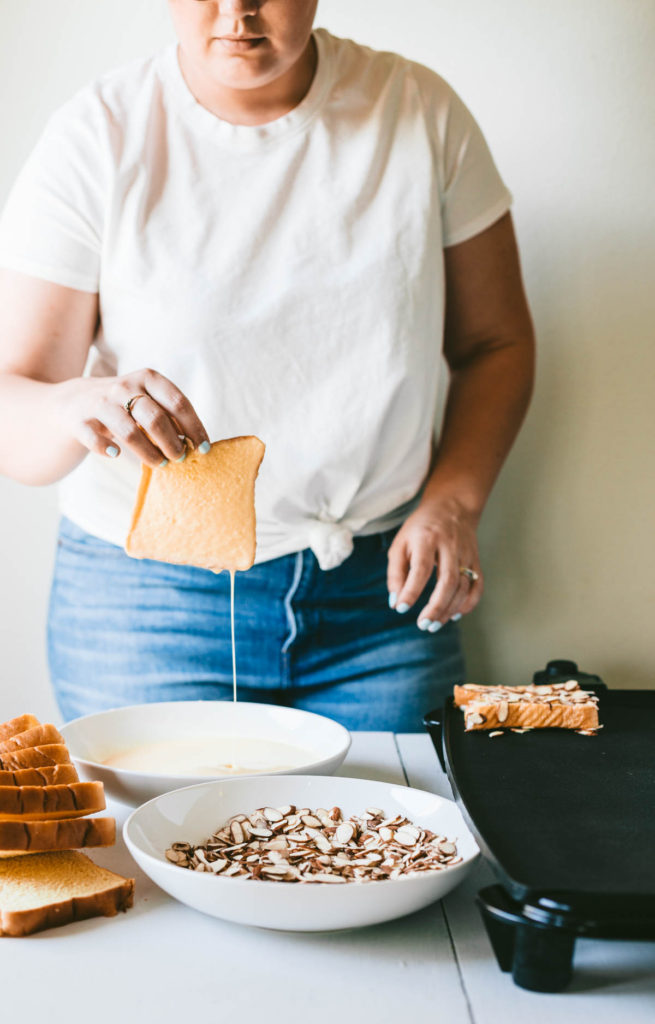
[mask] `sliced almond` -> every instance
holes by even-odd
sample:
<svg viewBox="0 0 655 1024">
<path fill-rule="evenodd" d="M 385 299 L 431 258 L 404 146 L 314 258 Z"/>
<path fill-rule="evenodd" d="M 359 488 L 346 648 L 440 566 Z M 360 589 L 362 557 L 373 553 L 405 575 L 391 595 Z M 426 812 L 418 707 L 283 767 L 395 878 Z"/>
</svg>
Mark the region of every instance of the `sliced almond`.
<svg viewBox="0 0 655 1024">
<path fill-rule="evenodd" d="M 343 823 L 337 827 L 334 838 L 339 844 L 346 844 L 351 841 L 355 833 L 355 827 L 350 823 Z"/>
<path fill-rule="evenodd" d="M 302 823 L 307 826 L 312 828 L 317 829 L 321 828 L 322 823 L 320 819 L 312 814 L 301 816 Z"/>
<path fill-rule="evenodd" d="M 404 846 L 413 846 L 416 842 L 416 836 L 413 834 L 404 830 L 404 827 L 397 830 L 394 840 Z"/>
<path fill-rule="evenodd" d="M 284 819 L 285 815 L 281 813 L 278 809 L 270 807 L 265 807 L 262 811 L 263 815 L 269 823 L 274 822 L 279 822 Z"/>
<path fill-rule="evenodd" d="M 243 843 L 245 838 L 243 829 L 239 821 L 233 821 L 230 827 L 231 834 L 233 839 L 234 843 L 239 844 Z"/>
<path fill-rule="evenodd" d="M 218 876 L 268 880 L 275 883 L 350 882 L 358 883 L 447 868 L 451 862 L 462 862 L 456 855 L 456 844 L 419 826 L 400 814 L 386 820 L 381 809 L 371 807 L 345 821 L 339 808 L 333 810 L 301 808 L 298 814 L 281 817 L 279 821 L 268 821 L 264 814 L 270 808 L 262 808 L 248 815 L 233 815 L 227 825 L 197 847 L 187 843 L 177 843 L 165 852 L 168 861 L 187 870 L 212 873 Z M 283 827 L 285 835 L 273 835 Z"/>
</svg>

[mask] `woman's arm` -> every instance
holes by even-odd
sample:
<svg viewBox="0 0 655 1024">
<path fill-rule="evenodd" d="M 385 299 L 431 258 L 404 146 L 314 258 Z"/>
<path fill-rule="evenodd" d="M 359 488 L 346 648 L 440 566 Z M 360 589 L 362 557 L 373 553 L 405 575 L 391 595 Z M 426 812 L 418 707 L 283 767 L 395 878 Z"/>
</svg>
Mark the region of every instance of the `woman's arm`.
<svg viewBox="0 0 655 1024">
<path fill-rule="evenodd" d="M 437 583 L 427 606 L 419 610 L 418 621 L 431 620 L 433 631 L 455 615 L 470 612 L 480 600 L 483 584 L 477 549 L 476 530 L 488 496 L 521 425 L 531 397 L 534 375 L 534 331 L 523 287 L 518 252 L 510 214 L 471 240 L 445 249 L 446 290 L 446 318 L 444 352 L 451 373 L 443 425 L 436 457 L 418 508 L 400 528 L 389 551 L 388 584 L 393 606 L 404 612 L 417 600 L 437 562 Z M 481 576 L 473 585 L 460 572 L 460 567 L 471 567 Z"/>
<path fill-rule="evenodd" d="M 0 473 L 23 483 L 37 485 L 52 483 L 68 474 L 90 450 L 109 457 L 128 447 L 143 461 L 155 467 L 165 458 L 176 459 L 186 451 L 178 436 L 178 428 L 198 446 L 208 437 L 188 399 L 169 381 L 149 368 L 122 377 L 86 378 L 81 377 L 98 323 L 98 296 L 0 268 Z M 149 396 L 135 404 L 133 417 L 124 410 L 124 402 L 139 392 Z"/>
</svg>

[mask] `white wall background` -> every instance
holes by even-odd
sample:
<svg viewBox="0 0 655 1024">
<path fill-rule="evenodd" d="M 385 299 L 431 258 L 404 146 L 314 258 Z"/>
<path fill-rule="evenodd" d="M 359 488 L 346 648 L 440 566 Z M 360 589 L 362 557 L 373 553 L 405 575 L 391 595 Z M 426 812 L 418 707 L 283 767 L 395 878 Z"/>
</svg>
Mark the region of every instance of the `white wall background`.
<svg viewBox="0 0 655 1024">
<path fill-rule="evenodd" d="M 516 201 L 514 210 L 527 285 L 540 341 L 538 388 L 529 419 L 490 502 L 480 536 L 488 587 L 482 604 L 464 625 L 471 679 L 517 683 L 551 656 L 570 656 L 617 687 L 652 686 L 655 597 L 655 415 L 653 411 L 655 308 L 655 4 L 650 0 L 556 0 L 526 4 L 525 0 L 375 0 L 321 0 L 317 23 L 378 48 L 393 49 L 435 68 L 454 85 L 478 118 Z M 173 39 L 165 0 L 20 0 L 0 0 L 0 204 L 50 112 L 89 79 L 134 57 L 154 51 Z M 0 721 L 30 708 L 45 719 L 58 717 L 49 689 L 45 655 L 45 616 L 56 526 L 54 489 L 32 490 L 0 479 Z"/>
</svg>

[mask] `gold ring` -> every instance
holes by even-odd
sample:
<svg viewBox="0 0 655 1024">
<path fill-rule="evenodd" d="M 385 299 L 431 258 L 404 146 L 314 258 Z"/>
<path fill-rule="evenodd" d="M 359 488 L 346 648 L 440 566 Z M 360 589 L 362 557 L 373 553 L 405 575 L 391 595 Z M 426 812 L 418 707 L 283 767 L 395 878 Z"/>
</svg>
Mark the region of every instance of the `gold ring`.
<svg viewBox="0 0 655 1024">
<path fill-rule="evenodd" d="M 147 397 L 144 393 L 140 393 L 135 395 L 128 399 L 124 406 L 124 407 L 128 414 L 131 414 L 132 408 L 135 402 L 139 399 L 143 397 Z"/>
<path fill-rule="evenodd" d="M 470 567 L 460 567 L 459 571 L 461 575 L 466 576 L 471 583 L 476 582 L 480 578 L 478 573 Z"/>
</svg>

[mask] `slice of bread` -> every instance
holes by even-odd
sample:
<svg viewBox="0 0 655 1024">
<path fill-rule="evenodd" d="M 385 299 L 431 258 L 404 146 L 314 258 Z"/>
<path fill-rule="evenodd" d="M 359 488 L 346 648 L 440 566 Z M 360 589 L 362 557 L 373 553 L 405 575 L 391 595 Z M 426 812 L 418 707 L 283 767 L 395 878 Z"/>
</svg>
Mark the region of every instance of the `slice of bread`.
<svg viewBox="0 0 655 1024">
<path fill-rule="evenodd" d="M 16 820 L 0 820 L 0 850 L 4 855 L 11 854 L 40 852 L 54 850 L 69 850 L 87 847 L 100 847 L 111 846 L 115 841 L 116 830 L 114 818 L 69 817 L 64 819 L 36 821 Z"/>
<path fill-rule="evenodd" d="M 153 470 L 144 465 L 125 549 L 133 557 L 197 566 L 217 572 L 224 570 L 246 570 L 252 566 L 255 556 L 255 481 L 265 450 L 264 444 L 256 436 L 244 436 L 214 442 L 206 455 L 190 449 L 183 463 L 170 462 L 167 466 Z"/>
<path fill-rule="evenodd" d="M 24 768 L 13 771 L 7 770 L 0 770 L 0 787 L 7 786 L 42 786 L 65 785 L 78 782 L 79 778 L 75 767 L 71 764 L 56 764 L 48 767 L 38 768 Z"/>
<path fill-rule="evenodd" d="M 34 786 L 0 786 L 0 821 L 4 820 L 17 819 L 33 821 L 80 817 L 103 810 L 106 806 L 102 782 L 78 782 L 68 785 Z"/>
<path fill-rule="evenodd" d="M 53 724 L 39 725 L 14 735 L 0 742 L 0 755 L 22 749 L 49 744 L 64 744 L 64 738 Z"/>
<path fill-rule="evenodd" d="M 466 731 L 479 730 L 492 730 L 500 728 L 517 728 L 521 729 L 558 728 L 577 730 L 595 730 L 599 727 L 598 711 L 595 704 L 535 703 L 529 703 L 522 701 L 505 705 L 480 701 L 471 701 L 466 704 L 464 710 Z"/>
<path fill-rule="evenodd" d="M 0 770 L 13 771 L 24 768 L 41 768 L 63 764 L 70 764 L 70 756 L 66 745 L 57 743 L 0 753 Z"/>
<path fill-rule="evenodd" d="M 463 684 L 454 686 L 455 703 L 463 711 L 466 731 L 508 729 L 561 728 L 588 731 L 599 729 L 598 698 L 595 693 L 581 689 L 575 679 L 561 683 L 513 687 L 494 685 Z"/>
<path fill-rule="evenodd" d="M 0 725 L 0 742 L 24 731 L 40 725 L 39 721 L 34 715 L 27 713 L 1 724 Z"/>
<path fill-rule="evenodd" d="M 133 905 L 134 881 L 99 867 L 83 854 L 72 851 L 35 854 L 28 857 L 5 858 L 0 860 L 0 935 L 23 936 L 51 927 L 96 916 L 113 916 L 120 910 L 124 911 Z"/>
</svg>

